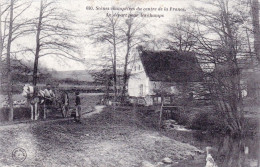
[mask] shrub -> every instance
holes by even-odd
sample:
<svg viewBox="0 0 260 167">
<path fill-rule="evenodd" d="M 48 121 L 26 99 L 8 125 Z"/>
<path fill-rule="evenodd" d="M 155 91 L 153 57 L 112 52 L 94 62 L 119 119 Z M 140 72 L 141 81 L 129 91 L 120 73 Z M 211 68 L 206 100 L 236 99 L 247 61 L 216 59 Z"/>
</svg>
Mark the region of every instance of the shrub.
<svg viewBox="0 0 260 167">
<path fill-rule="evenodd" d="M 190 128 L 200 130 L 205 130 L 215 132 L 222 132 L 226 133 L 228 130 L 226 125 L 223 119 L 219 113 L 215 111 L 199 111 L 192 120 L 190 127 Z"/>
<path fill-rule="evenodd" d="M 227 130 L 227 128 L 224 121 L 221 116 L 217 112 L 212 109 L 210 109 L 204 108 L 206 109 L 187 108 L 186 111 L 182 111 L 176 112 L 173 116 L 172 114 L 172 119 L 176 120 L 179 124 L 185 125 L 187 127 L 191 129 L 202 130 L 215 131 L 222 132 L 226 132 Z"/>
<path fill-rule="evenodd" d="M 14 120 L 17 119 L 25 119 L 30 118 L 30 108 L 25 106 L 26 107 L 20 107 L 14 108 Z M 9 108 L 7 107 L 2 107 L 4 108 L 0 108 L 0 121 L 8 121 L 9 112 Z"/>
<path fill-rule="evenodd" d="M 201 112 L 199 112 L 197 113 L 192 121 L 191 125 L 190 125 L 192 129 L 207 130 L 207 127 L 211 125 L 209 124 L 213 123 L 209 121 L 209 114 L 211 113 L 203 111 Z"/>
</svg>

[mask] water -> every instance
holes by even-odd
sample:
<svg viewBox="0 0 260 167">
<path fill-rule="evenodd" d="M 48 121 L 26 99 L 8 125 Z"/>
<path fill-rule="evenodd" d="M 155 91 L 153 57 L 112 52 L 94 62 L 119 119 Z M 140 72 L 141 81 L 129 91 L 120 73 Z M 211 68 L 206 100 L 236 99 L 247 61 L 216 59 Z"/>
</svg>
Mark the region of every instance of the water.
<svg viewBox="0 0 260 167">
<path fill-rule="evenodd" d="M 164 128 L 171 131 L 177 135 L 185 137 L 189 141 L 185 141 L 195 145 L 199 147 L 205 151 L 207 146 L 211 147 L 209 154 L 212 156 L 218 167 L 258 167 L 259 165 L 258 159 L 260 159 L 259 155 L 260 151 L 260 146 L 259 142 L 260 137 L 256 135 L 250 135 L 243 137 L 236 138 L 226 135 L 215 134 L 205 133 L 202 131 L 198 131 L 185 128 L 185 126 L 177 124 L 177 122 L 173 120 L 165 120 L 164 123 Z M 201 160 L 206 163 L 206 151 L 205 153 L 205 159 Z"/>
<path fill-rule="evenodd" d="M 200 147 L 205 149 L 206 146 L 211 146 L 212 148 L 211 154 L 218 167 L 259 167 L 259 154 L 260 152 L 259 137 L 255 136 L 249 136 L 237 138 L 233 138 L 227 135 L 226 136 L 203 134 L 199 131 L 194 131 L 192 134 L 192 140 L 194 140 L 194 142 L 199 143 Z M 206 159 L 205 162 L 206 164 Z"/>
</svg>

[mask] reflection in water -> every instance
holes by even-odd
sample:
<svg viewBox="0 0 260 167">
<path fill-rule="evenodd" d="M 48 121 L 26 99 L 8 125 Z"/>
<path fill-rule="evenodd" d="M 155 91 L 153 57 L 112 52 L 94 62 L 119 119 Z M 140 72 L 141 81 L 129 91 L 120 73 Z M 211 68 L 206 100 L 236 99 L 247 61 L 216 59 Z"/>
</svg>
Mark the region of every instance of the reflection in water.
<svg viewBox="0 0 260 167">
<path fill-rule="evenodd" d="M 219 164 L 219 166 L 226 167 L 257 167 L 258 165 L 259 145 L 259 144 L 258 140 L 250 138 L 235 139 L 231 137 L 227 136 L 225 136 L 220 141 L 217 150 L 218 151 L 216 157 Z"/>
<path fill-rule="evenodd" d="M 235 138 L 233 138 L 229 136 L 221 136 L 223 137 L 215 136 L 215 137 L 203 135 L 196 133 L 195 135 L 194 133 L 194 138 L 202 143 L 205 143 L 202 145 L 212 145 L 213 148 L 212 155 L 215 161 L 219 167 L 258 167 L 259 165 L 259 138 L 257 137 Z"/>
</svg>

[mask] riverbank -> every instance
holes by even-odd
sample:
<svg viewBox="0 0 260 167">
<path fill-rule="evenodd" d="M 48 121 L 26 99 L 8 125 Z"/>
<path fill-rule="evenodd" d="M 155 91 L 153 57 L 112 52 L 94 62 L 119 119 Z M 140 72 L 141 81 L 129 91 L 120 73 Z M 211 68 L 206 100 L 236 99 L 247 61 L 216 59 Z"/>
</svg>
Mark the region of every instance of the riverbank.
<svg viewBox="0 0 260 167">
<path fill-rule="evenodd" d="M 258 131 L 256 127 L 259 123 L 257 118 L 249 119 L 246 123 L 248 127 L 247 135 L 241 136 L 242 137 L 233 138 L 226 134 L 222 134 L 214 131 L 194 130 L 190 129 L 186 126 L 178 124 L 178 122 L 175 126 L 176 121 L 163 121 L 162 125 L 164 126 L 160 130 L 158 125 L 159 119 L 159 112 L 155 112 L 148 110 L 145 108 L 137 108 L 138 116 L 146 126 L 153 129 L 157 129 L 162 134 L 168 137 L 182 142 L 183 143 L 188 143 L 201 149 L 205 151 L 205 148 L 209 146 L 215 151 L 211 152 L 213 157 L 218 166 L 225 167 L 242 166 L 253 167 L 257 167 L 259 158 L 260 149 L 260 137 Z M 206 155 L 200 159 L 192 160 L 184 160 L 179 162 L 176 166 L 187 167 L 193 166 L 197 167 L 201 166 L 205 166 Z M 173 122 L 173 124 L 169 124 L 165 126 L 165 123 Z"/>
<path fill-rule="evenodd" d="M 183 160 L 194 159 L 201 159 L 205 156 L 203 151 L 187 143 L 184 143 L 166 136 L 161 133 L 144 122 L 146 120 L 141 118 L 139 113 L 128 108 L 118 108 L 114 110 L 111 108 L 105 108 L 102 112 L 83 119 L 81 124 L 75 123 L 68 120 L 62 120 L 54 122 L 49 122 L 38 124 L 28 124 L 22 127 L 1 128 L 0 136 L 2 140 L 0 142 L 0 151 L 2 154 L 0 160 L 0 166 L 10 166 L 19 164 L 23 166 L 27 166 L 31 165 L 38 166 L 91 166 L 95 167 L 102 166 L 109 166 L 138 167 L 148 165 L 166 166 L 162 159 L 168 158 L 172 161 L 171 165 L 177 164 Z M 25 149 L 27 153 L 27 158 L 21 163 L 14 162 L 12 155 L 12 151 L 19 147 Z"/>
</svg>

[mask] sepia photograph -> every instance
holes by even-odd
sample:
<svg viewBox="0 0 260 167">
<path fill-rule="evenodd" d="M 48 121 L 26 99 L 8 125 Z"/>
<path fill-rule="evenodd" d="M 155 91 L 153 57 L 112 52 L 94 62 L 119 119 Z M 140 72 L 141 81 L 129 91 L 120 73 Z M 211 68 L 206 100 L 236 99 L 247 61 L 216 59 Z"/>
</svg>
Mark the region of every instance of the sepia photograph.
<svg viewBox="0 0 260 167">
<path fill-rule="evenodd" d="M 0 0 L 0 167 L 260 167 L 260 29 L 259 16 L 260 4 L 259 0 L 91 0 Z"/>
</svg>

